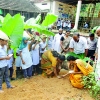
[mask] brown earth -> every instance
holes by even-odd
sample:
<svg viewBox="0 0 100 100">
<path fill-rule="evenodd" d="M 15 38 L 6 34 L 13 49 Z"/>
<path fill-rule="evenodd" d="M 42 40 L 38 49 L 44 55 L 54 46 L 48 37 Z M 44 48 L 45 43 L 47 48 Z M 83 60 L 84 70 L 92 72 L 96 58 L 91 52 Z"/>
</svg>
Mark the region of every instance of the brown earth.
<svg viewBox="0 0 100 100">
<path fill-rule="evenodd" d="M 6 89 L 6 87 L 5 83 L 3 83 L 3 87 L 4 93 L 0 94 L 0 100 L 93 100 L 95 99 L 91 98 L 87 90 L 83 89 L 79 89 L 72 87 L 72 86 L 69 81 L 68 78 L 68 77 L 61 79 L 57 79 L 56 77 L 52 78 L 47 78 L 40 75 L 36 76 L 34 76 L 30 79 L 27 79 L 26 81 L 23 79 L 18 80 L 14 81 L 13 81 L 10 83 L 16 87 L 12 89 Z M 66 71 L 62 70 L 60 74 L 66 73 Z"/>
</svg>

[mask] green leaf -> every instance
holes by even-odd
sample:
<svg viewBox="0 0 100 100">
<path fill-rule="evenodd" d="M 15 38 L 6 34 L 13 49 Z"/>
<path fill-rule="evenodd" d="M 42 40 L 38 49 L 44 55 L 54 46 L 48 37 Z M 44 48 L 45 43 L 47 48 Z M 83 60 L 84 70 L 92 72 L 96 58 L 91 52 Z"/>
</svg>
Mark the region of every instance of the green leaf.
<svg viewBox="0 0 100 100">
<path fill-rule="evenodd" d="M 23 31 L 24 27 L 23 20 L 20 15 L 21 14 L 16 14 L 13 18 L 12 22 L 14 23 L 12 28 L 10 29 L 12 30 L 10 34 L 10 37 L 11 41 L 14 41 L 10 44 L 13 46 L 17 48 L 18 48 L 19 45 L 23 35 Z"/>
<path fill-rule="evenodd" d="M 41 18 L 41 14 L 40 14 L 36 17 L 35 22 L 35 24 L 40 24 Z"/>
<path fill-rule="evenodd" d="M 44 34 L 48 36 L 52 36 L 56 35 L 52 32 L 48 30 L 44 27 L 40 25 L 36 24 L 32 24 L 34 25 L 26 25 L 25 24 L 24 29 L 28 29 L 31 28 L 35 30 L 35 31 L 41 33 L 39 34 Z"/>
<path fill-rule="evenodd" d="M 66 54 L 65 57 L 67 58 L 69 56 L 73 56 L 79 59 L 83 59 L 84 58 L 82 53 L 82 55 L 78 55 L 73 52 L 70 52 Z"/>
<path fill-rule="evenodd" d="M 94 34 L 99 26 L 95 26 L 91 31 L 91 33 L 93 33 Z"/>
<path fill-rule="evenodd" d="M 8 21 L 13 17 L 8 13 L 4 18 L 3 25 L 2 24 L 3 27 L 7 25 Z"/>
<path fill-rule="evenodd" d="M 49 13 L 47 13 L 47 14 L 44 21 L 42 22 L 42 26 L 48 26 L 52 24 L 57 21 L 57 17 L 58 18 L 56 15 Z"/>
<path fill-rule="evenodd" d="M 24 23 L 27 25 L 32 25 L 36 24 L 35 18 L 31 18 L 29 19 Z"/>
<path fill-rule="evenodd" d="M 0 18 L 1 23 L 3 23 L 4 19 L 3 15 L 2 17 L 1 15 Z"/>
</svg>

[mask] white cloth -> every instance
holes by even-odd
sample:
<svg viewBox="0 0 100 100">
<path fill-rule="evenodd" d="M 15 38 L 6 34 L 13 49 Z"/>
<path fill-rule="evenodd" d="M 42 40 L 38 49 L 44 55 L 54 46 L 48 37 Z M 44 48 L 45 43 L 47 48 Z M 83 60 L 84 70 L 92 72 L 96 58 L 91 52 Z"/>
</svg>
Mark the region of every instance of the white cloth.
<svg viewBox="0 0 100 100">
<path fill-rule="evenodd" d="M 39 57 L 40 59 L 39 54 L 39 45 L 38 43 L 33 51 L 32 49 L 32 59 L 33 65 L 35 65 L 39 64 L 39 59 L 40 61 Z M 32 47 L 33 48 L 35 44 L 33 44 Z"/>
<path fill-rule="evenodd" d="M 60 26 L 61 24 L 61 20 L 58 20 L 57 22 L 57 26 Z"/>
<path fill-rule="evenodd" d="M 13 67 L 13 55 L 8 61 L 7 59 L 8 66 L 9 68 Z M 8 51 L 8 55 L 11 54 L 13 54 L 13 50 L 11 49 L 9 50 Z"/>
<path fill-rule="evenodd" d="M 67 23 L 65 21 L 63 24 L 63 27 L 66 27 L 67 25 Z"/>
<path fill-rule="evenodd" d="M 69 22 L 67 26 L 70 28 L 71 28 L 71 23 Z"/>
<path fill-rule="evenodd" d="M 7 55 L 7 46 L 2 47 L 0 44 L 0 58 L 6 57 Z M 2 68 L 6 66 L 7 66 L 7 60 L 0 60 L 0 68 Z"/>
<path fill-rule="evenodd" d="M 49 38 L 47 42 L 48 48 L 49 51 L 51 49 L 52 51 L 52 49 L 53 37 L 51 35 L 50 40 Z"/>
<path fill-rule="evenodd" d="M 17 56 L 15 60 L 15 66 L 17 67 L 21 67 L 21 57 L 19 56 Z M 19 50 L 18 49 L 16 53 L 20 54 Z"/>
<path fill-rule="evenodd" d="M 97 39 L 95 37 L 93 41 L 89 40 L 91 39 L 89 37 L 87 40 L 88 45 L 88 49 L 91 50 L 96 50 L 97 43 Z"/>
<path fill-rule="evenodd" d="M 69 48 L 73 48 L 74 50 L 75 55 L 76 54 L 85 53 L 85 49 L 88 49 L 87 42 L 86 38 L 85 38 L 81 36 L 80 35 L 79 42 L 75 42 L 73 38 L 71 39 L 70 43 Z"/>
<path fill-rule="evenodd" d="M 46 47 L 47 43 L 42 41 L 41 43 L 40 41 L 40 53 L 44 53 L 46 50 L 47 49 L 44 47 Z M 44 48 L 45 48 L 44 50 L 41 49 Z"/>
<path fill-rule="evenodd" d="M 53 47 L 52 48 L 56 51 L 60 53 L 61 51 L 60 40 L 63 35 L 64 37 L 64 34 L 62 34 L 60 35 L 59 33 L 54 36 L 53 45 L 52 44 Z"/>
<path fill-rule="evenodd" d="M 23 60 L 24 60 L 25 64 L 22 64 L 22 61 L 21 64 L 22 69 L 26 69 L 32 66 L 33 62 L 32 64 L 32 60 L 31 55 L 28 48 L 28 43 L 27 46 L 23 49 L 22 50 L 22 54 L 21 52 L 22 56 Z"/>
<path fill-rule="evenodd" d="M 99 80 L 100 78 L 100 38 L 99 36 L 97 45 L 98 51 L 98 56 L 97 63 L 95 71 L 96 80 Z"/>
</svg>

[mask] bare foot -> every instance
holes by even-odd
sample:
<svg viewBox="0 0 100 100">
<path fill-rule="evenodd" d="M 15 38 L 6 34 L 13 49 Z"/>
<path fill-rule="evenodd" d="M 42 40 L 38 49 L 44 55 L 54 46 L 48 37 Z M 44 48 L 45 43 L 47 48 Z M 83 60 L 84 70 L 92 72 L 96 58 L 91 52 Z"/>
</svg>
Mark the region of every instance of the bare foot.
<svg viewBox="0 0 100 100">
<path fill-rule="evenodd" d="M 3 93 L 5 91 L 1 90 L 0 89 L 0 93 Z"/>
</svg>

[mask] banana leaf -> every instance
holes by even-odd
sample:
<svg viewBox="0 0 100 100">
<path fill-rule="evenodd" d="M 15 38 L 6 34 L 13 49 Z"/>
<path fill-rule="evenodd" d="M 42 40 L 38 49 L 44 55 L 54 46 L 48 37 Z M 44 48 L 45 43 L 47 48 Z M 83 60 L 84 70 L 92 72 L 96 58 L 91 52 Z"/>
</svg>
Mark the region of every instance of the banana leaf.
<svg viewBox="0 0 100 100">
<path fill-rule="evenodd" d="M 43 21 L 41 25 L 44 26 L 48 26 L 52 24 L 57 21 L 58 17 L 56 15 L 49 13 L 47 13 L 47 14 L 44 21 Z"/>
<path fill-rule="evenodd" d="M 27 25 L 24 25 L 24 29 L 29 29 L 30 28 L 35 30 L 40 33 L 42 32 L 42 27 L 41 26 L 37 24 L 29 25 L 25 24 Z"/>
<path fill-rule="evenodd" d="M 43 33 L 48 36 L 54 36 L 56 35 L 52 32 L 46 29 L 45 29 L 41 31 L 43 32 L 41 33 Z"/>
</svg>

